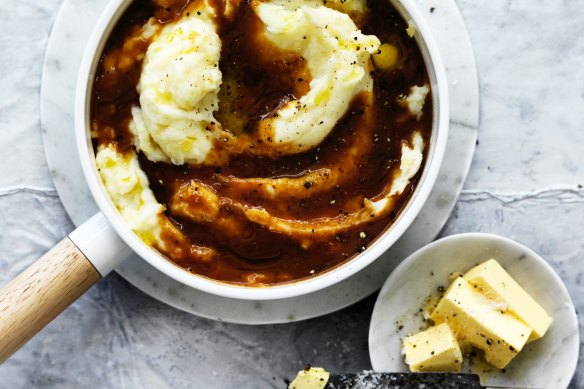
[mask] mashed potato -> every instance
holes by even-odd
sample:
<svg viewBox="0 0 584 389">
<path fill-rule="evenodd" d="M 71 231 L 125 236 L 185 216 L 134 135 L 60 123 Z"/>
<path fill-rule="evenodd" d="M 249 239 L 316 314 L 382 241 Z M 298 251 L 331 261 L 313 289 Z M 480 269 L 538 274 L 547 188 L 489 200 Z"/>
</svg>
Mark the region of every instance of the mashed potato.
<svg viewBox="0 0 584 389">
<path fill-rule="evenodd" d="M 392 196 L 398 194 L 402 194 L 409 182 L 417 173 L 421 166 L 423 159 L 424 142 L 420 133 L 416 131 L 412 136 L 411 145 L 403 144 L 402 147 L 402 152 L 400 164 L 400 169 L 398 173 L 394 178 L 389 195 Z"/>
<path fill-rule="evenodd" d="M 307 60 L 308 66 L 313 78 L 310 84 L 310 91 L 299 100 L 293 100 L 278 111 L 277 117 L 264 120 L 260 125 L 260 137 L 273 139 L 276 144 L 290 144 L 286 151 L 293 153 L 309 150 L 322 142 L 345 113 L 354 96 L 363 91 L 371 92 L 373 83 L 370 74 L 370 55 L 378 50 L 381 41 L 376 37 L 362 34 L 348 15 L 323 6 L 316 7 L 302 6 L 292 10 L 280 5 L 269 3 L 258 3 L 255 8 L 260 20 L 266 25 L 266 35 L 269 40 L 280 48 L 295 52 Z"/>
<path fill-rule="evenodd" d="M 203 7 L 200 11 L 191 12 L 176 23 L 165 26 L 155 38 L 146 53 L 138 89 L 141 107 L 133 108 L 133 120 L 130 126 L 136 148 L 141 151 L 152 161 L 171 162 L 175 164 L 204 164 L 216 138 L 221 137 L 221 124 L 212 116 L 218 108 L 218 95 L 222 80 L 219 64 L 221 49 L 221 42 L 217 32 L 211 7 Z M 305 5 L 295 2 L 278 1 L 280 3 L 254 3 L 254 10 L 266 27 L 266 37 L 278 47 L 295 52 L 306 60 L 313 78 L 308 93 L 299 100 L 291 101 L 273 116 L 259 123 L 259 138 L 271 140 L 278 154 L 291 154 L 309 150 L 323 141 L 346 111 L 353 97 L 363 91 L 371 91 L 373 82 L 370 76 L 370 54 L 377 51 L 380 43 L 376 37 L 363 35 L 348 15 L 324 6 L 319 1 L 309 2 Z M 365 3 L 361 0 L 352 0 L 348 2 L 332 1 L 331 6 L 360 14 L 365 13 Z"/>
<path fill-rule="evenodd" d="M 271 0 L 270 4 L 282 6 L 290 10 L 296 10 L 303 6 L 309 6 L 314 8 L 322 6 L 326 6 L 327 7 L 349 15 L 359 26 L 367 14 L 368 9 L 366 0 Z"/>
<path fill-rule="evenodd" d="M 112 146 L 100 148 L 96 155 L 96 165 L 106 189 L 115 205 L 130 228 L 140 236 L 148 245 L 160 241 L 161 228 L 159 218 L 166 208 L 157 202 L 149 186 L 149 182 L 147 177 L 140 167 L 137 156 L 133 152 L 125 156 L 116 151 Z"/>
<path fill-rule="evenodd" d="M 191 163 L 198 164 L 202 163 L 213 146 L 213 141 L 219 131 L 214 131 L 219 125 L 212 114 L 218 109 L 218 94 L 222 79 L 218 64 L 221 50 L 221 42 L 213 22 L 212 8 L 206 6 L 205 10 L 191 13 L 176 23 L 165 26 L 149 47 L 145 55 L 141 77 L 138 86 L 141 108 L 133 108 L 133 121 L 130 128 L 134 135 L 134 142 L 137 149 L 143 151 L 149 160 L 169 162 L 176 164 Z"/>
<path fill-rule="evenodd" d="M 407 107 L 411 115 L 415 117 L 419 120 L 422 116 L 426 98 L 430 90 L 428 85 L 421 86 L 414 86 L 410 88 L 410 93 L 401 104 Z"/>
</svg>

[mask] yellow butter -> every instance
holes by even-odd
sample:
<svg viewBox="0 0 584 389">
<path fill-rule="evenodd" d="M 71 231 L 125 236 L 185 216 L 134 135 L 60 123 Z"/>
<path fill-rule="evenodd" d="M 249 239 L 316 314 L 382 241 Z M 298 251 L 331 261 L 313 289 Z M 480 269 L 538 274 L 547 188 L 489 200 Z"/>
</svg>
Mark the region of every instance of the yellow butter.
<svg viewBox="0 0 584 389">
<path fill-rule="evenodd" d="M 467 281 L 478 289 L 485 296 L 504 305 L 508 311 L 514 315 L 530 327 L 532 331 L 528 341 L 539 339 L 545 334 L 551 323 L 552 319 L 538 303 L 510 276 L 496 260 L 490 259 L 467 272 L 463 277 Z"/>
<path fill-rule="evenodd" d="M 460 371 L 462 360 L 462 355 L 458 344 L 447 323 L 442 323 L 417 334 L 406 337 L 403 342 L 403 350 L 405 354 L 406 363 L 410 366 L 410 370 L 416 372 L 445 372 Z"/>
<path fill-rule="evenodd" d="M 388 43 L 384 43 L 379 46 L 379 51 L 373 54 L 372 57 L 374 63 L 377 68 L 384 70 L 390 70 L 394 69 L 397 65 L 399 60 L 399 49 L 394 45 Z"/>
<path fill-rule="evenodd" d="M 485 360 L 492 365 L 500 369 L 504 368 L 521 350 L 531 335 L 531 328 L 511 314 L 506 312 L 503 313 L 497 305 L 474 289 L 465 279 L 459 277 L 450 286 L 430 317 L 436 324 L 447 323 L 454 332 L 459 340 L 469 343 L 473 346 L 484 351 Z"/>
<path fill-rule="evenodd" d="M 323 389 L 326 385 L 331 374 L 322 368 L 312 367 L 308 370 L 303 370 L 299 372 L 297 376 L 289 385 L 288 389 Z"/>
</svg>

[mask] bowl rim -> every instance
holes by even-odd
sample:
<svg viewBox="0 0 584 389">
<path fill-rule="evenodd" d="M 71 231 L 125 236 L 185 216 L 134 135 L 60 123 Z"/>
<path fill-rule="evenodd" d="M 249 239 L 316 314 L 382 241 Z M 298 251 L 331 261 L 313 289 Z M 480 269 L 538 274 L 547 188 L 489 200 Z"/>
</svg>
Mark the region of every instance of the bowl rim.
<svg viewBox="0 0 584 389">
<path fill-rule="evenodd" d="M 384 316 L 384 311 L 381 307 L 381 301 L 387 298 L 391 293 L 391 288 L 409 271 L 415 262 L 425 257 L 427 252 L 439 246 L 456 244 L 462 241 L 469 240 L 474 241 L 481 240 L 498 242 L 507 247 L 512 247 L 528 255 L 551 277 L 558 288 L 568 297 L 573 315 L 573 326 L 578 329 L 578 322 L 574 304 L 570 293 L 566 285 L 558 274 L 546 259 L 534 250 L 523 244 L 510 238 L 493 233 L 481 232 L 465 232 L 446 236 L 425 245 L 420 248 L 401 261 L 388 277 L 385 281 L 377 297 L 372 311 L 367 340 L 369 351 L 370 360 L 374 371 L 382 371 L 388 367 L 384 365 L 380 365 L 378 359 L 373 357 L 378 346 L 383 339 L 374 336 L 375 328 L 379 327 L 379 319 Z M 571 377 L 575 374 L 578 360 L 577 356 L 573 360 L 569 369 L 572 373 Z M 577 346 L 576 356 L 579 353 L 581 335 L 576 331 L 576 339 L 574 342 Z"/>
<path fill-rule="evenodd" d="M 424 170 L 413 194 L 392 225 L 388 228 L 364 251 L 351 259 L 320 274 L 282 284 L 259 286 L 250 286 L 227 283 L 191 273 L 179 267 L 153 248 L 142 241 L 128 226 L 110 199 L 100 178 L 95 163 L 95 155 L 90 134 L 90 98 L 97 65 L 106 42 L 121 16 L 134 0 L 112 0 L 108 4 L 96 24 L 87 43 L 82 60 L 77 81 L 75 104 L 75 137 L 82 170 L 90 191 L 100 210 L 123 241 L 140 257 L 161 272 L 185 285 L 211 294 L 229 298 L 252 300 L 272 300 L 299 296 L 314 292 L 344 280 L 367 266 L 377 259 L 396 242 L 409 227 L 420 211 L 432 190 L 440 169 L 447 144 L 449 120 L 449 98 L 446 74 L 439 50 L 428 26 L 412 0 L 389 0 L 405 21 L 415 26 L 415 38 L 422 53 L 431 84 L 434 117 L 431 143 L 426 158 Z"/>
</svg>

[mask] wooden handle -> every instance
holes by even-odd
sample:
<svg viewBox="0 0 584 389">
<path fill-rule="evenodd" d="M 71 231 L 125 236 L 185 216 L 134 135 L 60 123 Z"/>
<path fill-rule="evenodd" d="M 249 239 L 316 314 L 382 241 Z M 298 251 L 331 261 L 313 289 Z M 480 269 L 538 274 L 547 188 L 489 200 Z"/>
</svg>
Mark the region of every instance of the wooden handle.
<svg viewBox="0 0 584 389">
<path fill-rule="evenodd" d="M 4 361 L 93 285 L 101 278 L 99 273 L 70 239 L 66 237 L 38 260 L 0 290 L 0 364 Z"/>
</svg>

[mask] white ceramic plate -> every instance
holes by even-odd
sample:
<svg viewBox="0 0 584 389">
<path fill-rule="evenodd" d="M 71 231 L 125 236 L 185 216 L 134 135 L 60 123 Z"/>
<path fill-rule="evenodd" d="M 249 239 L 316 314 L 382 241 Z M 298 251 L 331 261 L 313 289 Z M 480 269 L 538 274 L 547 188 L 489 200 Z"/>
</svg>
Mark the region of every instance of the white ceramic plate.
<svg viewBox="0 0 584 389">
<path fill-rule="evenodd" d="M 428 200 L 418 217 L 398 242 L 378 260 L 354 276 L 329 288 L 301 297 L 260 302 L 237 300 L 214 296 L 186 286 L 166 276 L 135 255 L 127 259 L 116 271 L 130 283 L 151 296 L 181 310 L 212 319 L 248 324 L 263 324 L 289 322 L 320 316 L 344 308 L 378 290 L 396 264 L 419 247 L 434 239 L 444 225 L 458 197 L 469 168 L 477 137 L 479 103 L 477 75 L 470 40 L 463 21 L 454 1 L 421 0 L 416 2 L 431 28 L 444 60 L 450 85 L 451 119 L 447 150 L 438 180 Z M 81 224 L 97 211 L 79 165 L 73 135 L 73 113 L 75 81 L 83 51 L 89 35 L 108 0 L 65 0 L 55 22 L 46 53 L 41 91 L 41 118 L 45 151 L 55 186 L 66 210 L 76 226 Z"/>
<path fill-rule="evenodd" d="M 450 236 L 432 243 L 415 252 L 400 264 L 386 281 L 378 297 L 372 316 L 369 337 L 369 348 L 372 365 L 375 371 L 409 371 L 401 354 L 401 341 L 408 333 L 417 332 L 423 323 L 423 318 L 416 314 L 430 295 L 436 295 L 438 286 L 448 287 L 449 275 L 454 272 L 463 272 L 490 258 L 496 259 L 508 272 L 555 320 L 543 338 L 527 345 L 502 373 L 498 371 L 486 375 L 489 385 L 528 388 L 566 388 L 575 372 L 579 349 L 578 325 L 574 306 L 564 284 L 547 262 L 540 256 L 521 244 L 499 236 L 480 233 L 470 233 Z M 463 366 L 463 370 L 469 371 L 467 366 Z"/>
</svg>

